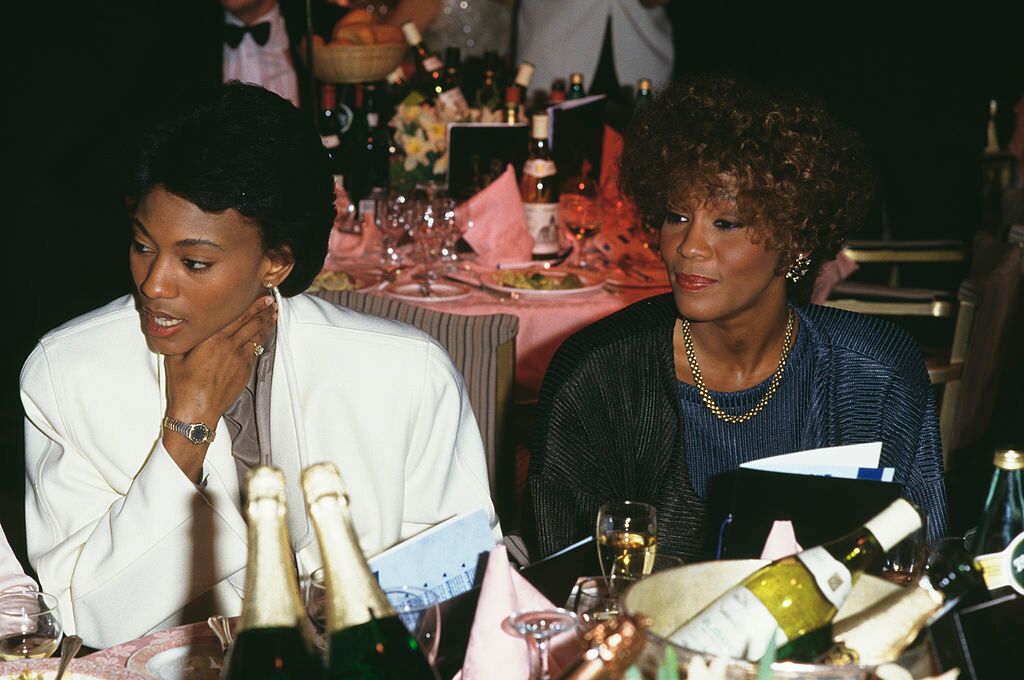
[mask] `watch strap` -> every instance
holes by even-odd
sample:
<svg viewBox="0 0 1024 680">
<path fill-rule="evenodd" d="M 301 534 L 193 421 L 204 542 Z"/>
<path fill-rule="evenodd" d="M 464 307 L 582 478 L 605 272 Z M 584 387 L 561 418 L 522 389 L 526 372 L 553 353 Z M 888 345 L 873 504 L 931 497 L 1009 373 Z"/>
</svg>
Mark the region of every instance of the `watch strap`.
<svg viewBox="0 0 1024 680">
<path fill-rule="evenodd" d="M 189 442 L 196 445 L 213 442 L 216 435 L 215 431 L 204 423 L 187 423 L 165 416 L 162 422 L 162 427 L 179 434 L 186 438 Z M 201 439 L 193 439 L 192 434 L 197 427 L 205 429 L 207 434 Z"/>
</svg>

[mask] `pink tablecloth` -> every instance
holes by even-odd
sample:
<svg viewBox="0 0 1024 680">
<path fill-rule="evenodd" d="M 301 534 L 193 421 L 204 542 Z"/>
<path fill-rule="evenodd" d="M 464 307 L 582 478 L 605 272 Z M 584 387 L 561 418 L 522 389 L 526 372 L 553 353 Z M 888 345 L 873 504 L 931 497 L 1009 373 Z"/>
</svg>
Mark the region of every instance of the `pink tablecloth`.
<svg viewBox="0 0 1024 680">
<path fill-rule="evenodd" d="M 122 667 L 126 666 L 129 657 L 137 651 L 152 644 L 195 637 L 208 637 L 212 639 L 216 639 L 208 625 L 203 622 L 172 628 L 120 644 L 97 652 L 86 657 L 90 660 Z"/>
</svg>

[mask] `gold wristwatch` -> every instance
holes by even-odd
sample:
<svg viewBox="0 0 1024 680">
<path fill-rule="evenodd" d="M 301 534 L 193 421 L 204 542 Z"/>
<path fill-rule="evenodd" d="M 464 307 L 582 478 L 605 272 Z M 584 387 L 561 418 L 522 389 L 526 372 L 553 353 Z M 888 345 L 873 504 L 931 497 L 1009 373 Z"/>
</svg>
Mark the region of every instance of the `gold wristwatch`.
<svg viewBox="0 0 1024 680">
<path fill-rule="evenodd" d="M 187 423 L 165 416 L 162 422 L 163 428 L 180 434 L 190 441 L 193 445 L 198 445 L 215 441 L 216 432 L 204 423 Z"/>
</svg>

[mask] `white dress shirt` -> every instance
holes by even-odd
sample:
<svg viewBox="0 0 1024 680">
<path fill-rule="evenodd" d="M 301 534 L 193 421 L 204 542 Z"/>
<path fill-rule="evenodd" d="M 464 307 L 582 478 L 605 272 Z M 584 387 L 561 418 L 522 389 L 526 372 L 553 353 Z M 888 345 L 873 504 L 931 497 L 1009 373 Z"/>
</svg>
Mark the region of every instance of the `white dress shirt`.
<svg viewBox="0 0 1024 680">
<path fill-rule="evenodd" d="M 537 66 L 530 89 L 547 91 L 554 79 L 568 80 L 571 72 L 583 73 L 585 88 L 589 89 L 596 73 L 607 23 L 611 17 L 612 48 L 617 78 L 621 86 L 635 85 L 640 78 L 650 78 L 657 87 L 671 78 L 673 62 L 672 29 L 664 7 L 646 8 L 637 0 L 521 0 L 518 17 L 518 62 L 529 61 Z"/>
<path fill-rule="evenodd" d="M 239 500 L 239 483 L 227 426 L 221 418 L 204 460 L 205 487 L 199 488 L 185 476 L 164 448 L 160 424 L 166 405 L 166 377 L 163 358 L 148 349 L 132 298 L 127 296 L 46 334 L 27 361 L 20 378 L 26 418 L 26 515 L 29 557 L 45 590 L 58 598 L 65 631 L 77 633 L 90 647 L 106 647 L 213 614 L 238 615 L 244 593 L 248 533 Z M 501 535 L 489 496 L 484 450 L 463 382 L 443 349 L 429 336 L 404 324 L 360 314 L 305 295 L 280 300 L 272 384 L 270 441 L 275 465 L 285 473 L 289 536 L 301 576 L 321 565 L 317 541 L 305 510 L 300 483 L 301 469 L 326 460 L 337 464 L 349 490 L 352 515 L 361 548 L 370 556 L 432 525 L 461 513 L 485 507 L 498 540 Z"/>
<path fill-rule="evenodd" d="M 235 49 L 224 43 L 223 48 L 223 82 L 234 80 L 256 84 L 276 93 L 298 106 L 299 100 L 297 77 L 291 60 L 290 45 L 284 19 L 276 3 L 273 8 L 253 23 L 271 22 L 268 42 L 261 47 L 248 32 Z M 246 25 L 225 9 L 225 23 L 241 26 Z"/>
</svg>

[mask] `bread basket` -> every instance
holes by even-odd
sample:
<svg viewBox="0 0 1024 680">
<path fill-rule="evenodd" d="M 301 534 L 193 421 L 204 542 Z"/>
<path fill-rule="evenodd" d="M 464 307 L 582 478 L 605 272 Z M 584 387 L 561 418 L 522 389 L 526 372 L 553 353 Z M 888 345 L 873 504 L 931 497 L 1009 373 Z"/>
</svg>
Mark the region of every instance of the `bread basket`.
<svg viewBox="0 0 1024 680">
<path fill-rule="evenodd" d="M 401 43 L 383 43 L 372 45 L 340 46 L 332 45 L 314 46 L 313 71 L 316 77 L 321 81 L 338 84 L 368 82 L 382 80 L 401 63 L 408 46 Z"/>
</svg>

